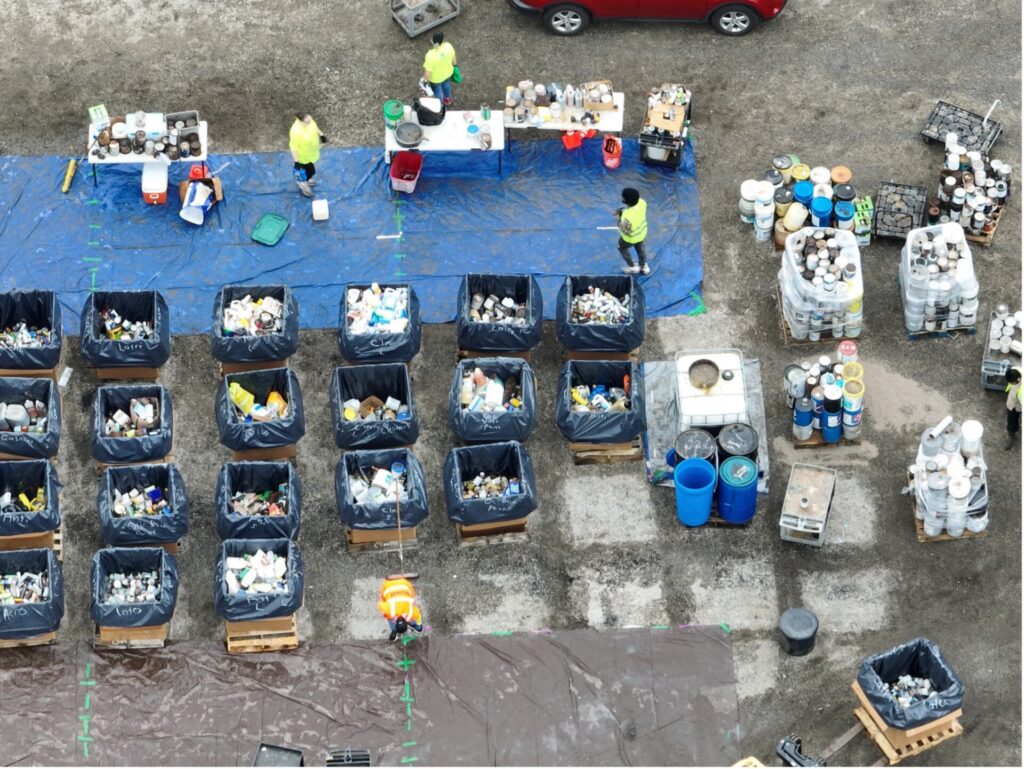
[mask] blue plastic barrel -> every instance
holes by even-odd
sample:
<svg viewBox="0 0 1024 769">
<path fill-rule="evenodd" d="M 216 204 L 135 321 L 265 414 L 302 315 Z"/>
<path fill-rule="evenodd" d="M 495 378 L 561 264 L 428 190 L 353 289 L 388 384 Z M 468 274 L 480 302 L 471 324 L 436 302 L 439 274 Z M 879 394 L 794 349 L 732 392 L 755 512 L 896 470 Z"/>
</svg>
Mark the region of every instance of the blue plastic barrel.
<svg viewBox="0 0 1024 769">
<path fill-rule="evenodd" d="M 753 517 L 756 511 L 758 470 L 755 462 L 745 457 L 732 457 L 721 464 L 717 494 L 718 514 L 723 520 L 733 523 L 745 523 Z"/>
<path fill-rule="evenodd" d="M 715 484 L 717 477 L 715 467 L 705 459 L 689 458 L 677 464 L 674 473 L 677 516 L 685 526 L 700 526 L 705 524 L 710 516 Z"/>
</svg>

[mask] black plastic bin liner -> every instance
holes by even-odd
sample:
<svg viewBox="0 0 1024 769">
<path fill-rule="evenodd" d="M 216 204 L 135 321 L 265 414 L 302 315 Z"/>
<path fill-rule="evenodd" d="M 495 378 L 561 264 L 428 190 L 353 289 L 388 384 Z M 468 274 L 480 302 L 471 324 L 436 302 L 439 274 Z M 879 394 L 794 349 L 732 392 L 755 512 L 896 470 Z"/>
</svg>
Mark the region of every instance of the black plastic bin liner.
<svg viewBox="0 0 1024 769">
<path fill-rule="evenodd" d="M 98 625 L 107 627 L 135 628 L 167 624 L 171 620 L 175 607 L 180 579 L 177 562 L 174 556 L 158 547 L 129 547 L 125 548 L 110 548 L 97 551 L 92 558 L 90 576 L 92 587 L 92 596 L 90 613 L 92 620 Z M 128 574 L 148 571 L 158 571 L 160 583 L 157 599 L 153 602 L 131 603 L 100 603 L 105 593 L 108 574 Z"/>
<path fill-rule="evenodd" d="M 221 539 L 295 539 L 299 536 L 301 516 L 301 484 L 297 470 L 291 462 L 283 461 L 268 462 L 228 462 L 223 465 L 218 476 L 216 491 L 216 528 Z M 286 497 L 286 514 L 282 516 L 254 516 L 237 514 L 233 510 L 231 502 L 233 495 L 237 492 L 247 493 L 277 490 L 283 483 L 288 485 Z"/>
<path fill-rule="evenodd" d="M 215 567 L 214 599 L 216 612 L 227 621 L 252 621 L 292 615 L 303 605 L 304 567 L 299 549 L 293 540 L 282 538 L 270 539 L 233 539 L 222 541 Z M 259 549 L 271 551 L 278 555 L 286 555 L 288 567 L 286 574 L 287 592 L 265 594 L 240 591 L 234 595 L 230 595 L 225 581 L 225 559 L 229 556 L 241 556 L 247 553 L 253 554 Z"/>
<path fill-rule="evenodd" d="M 0 452 L 28 458 L 52 458 L 58 453 L 61 428 L 61 402 L 58 389 L 55 383 L 50 378 L 0 377 L 0 402 L 21 404 L 28 399 L 41 401 L 46 404 L 48 410 L 46 431 L 42 433 L 19 433 L 0 430 Z"/>
<path fill-rule="evenodd" d="M 64 592 L 61 566 L 53 550 L 47 549 L 27 549 L 0 553 L 0 574 L 23 572 L 47 572 L 49 583 L 49 599 L 42 602 L 0 606 L 0 640 L 23 639 L 55 631 L 59 626 L 64 613 Z"/>
<path fill-rule="evenodd" d="M 117 291 L 111 292 L 97 291 L 89 295 L 83 307 L 80 318 L 81 350 L 82 357 L 92 367 L 158 367 L 164 364 L 170 356 L 172 339 L 167 302 L 161 294 L 155 291 Z M 113 308 L 124 320 L 135 321 L 152 320 L 154 332 L 152 337 L 145 340 L 122 342 L 108 339 L 100 314 L 103 310 Z"/>
<path fill-rule="evenodd" d="M 335 488 L 337 505 L 340 518 L 350 528 L 368 530 L 397 529 L 399 513 L 403 529 L 416 526 L 428 517 L 428 504 L 424 473 L 421 463 L 415 455 L 406 449 L 386 449 L 373 451 L 353 451 L 345 453 L 337 465 L 335 475 Z M 373 468 L 389 469 L 396 460 L 406 465 L 408 500 L 397 505 L 393 502 L 378 504 L 357 504 L 350 493 L 349 474 L 361 470 L 372 482 Z"/>
<path fill-rule="evenodd" d="M 97 504 L 102 539 L 109 547 L 148 544 L 156 544 L 177 542 L 188 533 L 190 522 L 190 511 L 184 480 L 175 464 L 143 464 L 120 467 L 109 467 L 105 469 L 97 496 Z M 113 508 L 115 490 L 125 493 L 136 487 L 141 491 L 150 486 L 155 486 L 165 492 L 172 513 L 138 517 L 119 517 L 114 515 Z"/>
<path fill-rule="evenodd" d="M 879 716 L 892 728 L 906 730 L 921 726 L 950 714 L 963 706 L 964 688 L 962 682 L 944 658 L 938 646 L 929 640 L 922 637 L 868 658 L 862 662 L 857 675 L 857 680 L 865 695 Z M 901 707 L 887 691 L 884 684 L 894 682 L 902 675 L 930 679 L 937 696 L 906 708 Z"/>
<path fill-rule="evenodd" d="M 221 443 L 228 448 L 237 451 L 252 449 L 281 447 L 296 444 L 305 434 L 305 424 L 302 398 L 297 376 L 290 368 L 278 368 L 226 375 L 218 387 L 216 398 L 216 418 Z M 239 422 L 237 411 L 229 395 L 229 386 L 236 381 L 243 389 L 253 394 L 257 403 L 265 404 L 270 393 L 275 390 L 284 398 L 288 406 L 285 418 L 264 422 Z"/>
<path fill-rule="evenodd" d="M 354 362 L 408 362 L 419 353 L 421 347 L 422 327 L 420 316 L 420 304 L 416 293 L 409 284 L 392 284 L 378 284 L 382 290 L 390 287 L 407 289 L 409 293 L 408 307 L 409 321 L 405 332 L 393 334 L 381 334 L 377 333 L 357 335 L 350 333 L 347 318 L 347 294 L 349 289 L 365 290 L 370 284 L 350 284 L 346 286 L 339 307 L 339 321 L 337 331 L 339 353 L 343 360 Z"/>
<path fill-rule="evenodd" d="M 331 383 L 330 404 L 336 445 L 343 449 L 366 449 L 387 448 L 414 444 L 419 437 L 419 416 L 415 405 L 411 382 L 406 365 L 402 363 L 386 363 L 357 366 L 345 366 L 335 368 Z M 410 417 L 404 420 L 372 421 L 346 421 L 343 414 L 345 401 L 353 398 L 361 401 L 370 396 L 376 396 L 384 400 L 390 395 L 408 406 Z"/>
<path fill-rule="evenodd" d="M 614 444 L 630 442 L 646 430 L 643 380 L 639 364 L 627 361 L 567 361 L 559 377 L 556 407 L 556 426 L 569 441 L 587 443 Z M 608 387 L 622 387 L 626 374 L 630 379 L 630 410 L 622 412 L 613 411 L 599 412 L 572 412 L 571 387 L 582 385 L 593 386 L 602 384 Z"/>
<path fill-rule="evenodd" d="M 107 385 L 98 387 L 94 401 L 91 454 L 97 461 L 105 463 L 136 463 L 161 459 L 171 452 L 173 441 L 173 408 L 169 391 L 163 385 Z M 105 435 L 105 424 L 109 416 L 119 409 L 128 414 L 132 399 L 139 399 L 145 397 L 159 397 L 160 413 L 159 428 L 148 432 L 145 436 L 133 437 L 110 437 Z"/>
<path fill-rule="evenodd" d="M 643 343 L 645 335 L 645 299 L 643 289 L 632 275 L 587 276 L 567 276 L 557 296 L 556 313 L 556 336 L 568 350 L 629 352 L 637 348 Z M 571 322 L 572 297 L 588 293 L 588 287 L 596 287 L 620 299 L 628 293 L 630 314 L 627 322 L 620 324 Z"/>
<path fill-rule="evenodd" d="M 518 352 L 531 350 L 539 344 L 542 338 L 543 304 L 541 291 L 537 282 L 532 276 L 467 274 L 463 279 L 459 287 L 456 326 L 458 347 L 462 349 L 499 352 Z M 474 322 L 469 318 L 472 295 L 478 293 L 486 296 L 493 294 L 500 298 L 511 297 L 518 303 L 525 303 L 527 307 L 527 322 L 525 326 Z"/>
<path fill-rule="evenodd" d="M 0 496 L 7 492 L 11 492 L 12 502 L 17 502 L 20 493 L 24 493 L 30 500 L 34 499 L 40 487 L 44 490 L 45 500 L 45 509 L 37 512 L 5 512 L 0 509 L 0 536 L 16 536 L 57 530 L 61 524 L 59 493 L 61 486 L 56 469 L 48 460 L 19 461 L 0 462 Z"/>
<path fill-rule="evenodd" d="M 210 337 L 212 357 L 221 362 L 258 362 L 283 360 L 295 353 L 298 348 L 300 327 L 298 302 L 290 288 L 283 285 L 234 285 L 222 287 L 217 293 L 214 304 Z M 262 335 L 225 336 L 223 326 L 223 311 L 232 301 L 244 298 L 248 294 L 255 300 L 270 296 L 284 305 L 282 320 L 283 330 L 279 333 Z"/>
<path fill-rule="evenodd" d="M 530 364 L 518 358 L 494 358 L 465 359 L 458 362 L 449 395 L 448 408 L 448 420 L 452 430 L 461 440 L 469 442 L 525 441 L 536 427 L 537 419 L 536 388 L 535 379 Z M 478 367 L 487 375 L 495 375 L 504 381 L 512 375 L 519 379 L 522 392 L 522 410 L 516 412 L 496 413 L 464 409 L 461 404 L 461 389 L 464 373 Z"/>
<path fill-rule="evenodd" d="M 13 327 L 24 321 L 29 327 L 50 328 L 51 334 L 49 342 L 39 348 L 17 349 L 0 348 L 0 368 L 34 370 L 54 368 L 59 362 L 62 340 L 62 315 L 60 305 L 53 291 L 14 291 L 0 293 L 0 329 Z"/>
<path fill-rule="evenodd" d="M 468 525 L 518 519 L 527 516 L 536 509 L 538 504 L 535 477 L 532 462 L 524 447 L 517 441 L 454 448 L 449 453 L 444 466 L 445 492 L 448 516 L 453 522 Z M 521 494 L 515 496 L 466 500 L 462 499 L 462 482 L 473 478 L 482 472 L 490 476 L 501 475 L 519 478 Z"/>
</svg>

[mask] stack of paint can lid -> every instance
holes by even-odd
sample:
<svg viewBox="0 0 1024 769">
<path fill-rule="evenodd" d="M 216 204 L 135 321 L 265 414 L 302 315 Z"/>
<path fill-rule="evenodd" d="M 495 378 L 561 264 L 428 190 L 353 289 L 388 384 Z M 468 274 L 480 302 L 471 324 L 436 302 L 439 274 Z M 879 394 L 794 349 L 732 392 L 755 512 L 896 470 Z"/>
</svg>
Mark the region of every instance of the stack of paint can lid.
<svg viewBox="0 0 1024 769">
<path fill-rule="evenodd" d="M 949 331 L 959 329 L 972 329 L 976 326 L 979 301 L 979 284 L 974 272 L 972 254 L 960 224 L 947 223 L 917 229 L 910 232 L 902 252 L 900 273 L 906 328 L 909 333 Z"/>
<path fill-rule="evenodd" d="M 937 197 L 928 202 L 928 225 L 950 222 L 959 224 L 971 235 L 981 237 L 993 235 L 1003 205 L 1011 195 L 1012 166 L 997 159 L 990 159 L 977 151 L 969 151 L 958 143 L 957 133 L 946 134 L 946 161 L 940 173 Z"/>
<path fill-rule="evenodd" d="M 813 361 L 807 361 L 787 367 L 784 373 L 784 385 L 787 404 L 793 413 L 792 434 L 797 442 L 811 441 L 817 431 L 825 444 L 836 444 L 842 439 L 853 441 L 860 439 L 864 401 L 863 365 L 858 361 L 857 344 L 850 339 L 840 343 L 837 358 L 824 355 Z"/>
<path fill-rule="evenodd" d="M 859 247 L 852 232 L 828 227 L 808 227 L 791 234 L 786 238 L 779 278 L 783 312 L 793 338 L 799 340 L 818 341 L 823 338 L 857 338 L 863 331 L 863 282 Z"/>
<path fill-rule="evenodd" d="M 946 417 L 941 423 L 924 431 L 922 436 L 915 463 L 908 468 L 911 479 L 911 486 L 916 498 L 916 514 L 927 536 L 935 537 L 944 532 L 953 537 L 962 536 L 965 530 L 976 533 L 984 530 L 988 524 L 988 512 L 987 467 L 984 459 L 982 442 L 983 428 L 980 422 L 969 420 L 960 423 L 953 421 L 952 417 Z"/>
<path fill-rule="evenodd" d="M 852 184 L 852 172 L 847 166 L 839 165 L 830 168 L 823 166 L 810 167 L 794 155 L 777 155 L 761 180 L 749 179 L 741 183 L 739 209 L 741 221 L 754 225 L 756 240 L 764 241 L 774 240 L 777 248 L 782 248 L 786 237 L 809 223 L 817 227 L 833 227 L 843 230 L 852 230 L 854 226 L 856 191 Z"/>
</svg>

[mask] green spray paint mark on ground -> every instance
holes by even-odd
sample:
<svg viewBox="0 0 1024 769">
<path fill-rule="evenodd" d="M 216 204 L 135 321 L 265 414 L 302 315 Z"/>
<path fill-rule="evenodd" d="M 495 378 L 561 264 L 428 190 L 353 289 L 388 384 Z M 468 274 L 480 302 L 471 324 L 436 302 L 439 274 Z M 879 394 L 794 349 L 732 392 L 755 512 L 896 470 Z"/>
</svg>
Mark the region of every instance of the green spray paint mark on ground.
<svg viewBox="0 0 1024 769">
<path fill-rule="evenodd" d="M 689 297 L 695 300 L 699 305 L 685 314 L 690 317 L 691 317 L 700 315 L 706 313 L 707 309 L 701 296 L 695 291 L 690 293 Z"/>
<path fill-rule="evenodd" d="M 101 262 L 103 261 L 102 257 L 83 257 L 81 261 L 86 262 Z"/>
<path fill-rule="evenodd" d="M 493 636 L 511 636 L 513 633 L 513 631 L 494 631 L 490 634 Z"/>
<path fill-rule="evenodd" d="M 727 634 L 731 634 L 731 627 L 726 623 L 722 622 L 721 624 L 720 622 L 720 628 Z"/>
<path fill-rule="evenodd" d="M 411 747 L 417 745 L 416 741 L 412 740 L 406 742 L 401 746 L 406 747 Z"/>
<path fill-rule="evenodd" d="M 91 695 L 87 692 L 85 696 L 84 705 L 84 709 L 88 710 L 91 706 Z"/>
<path fill-rule="evenodd" d="M 87 241 L 87 245 L 95 247 L 101 244 L 99 240 L 89 240 L 91 241 Z"/>
<path fill-rule="evenodd" d="M 92 198 L 94 199 L 88 199 L 86 202 L 87 205 L 99 205 L 100 201 L 97 199 Z"/>
<path fill-rule="evenodd" d="M 83 758 L 89 758 L 89 743 L 93 741 L 93 738 L 89 736 L 89 731 L 90 721 L 92 717 L 90 714 L 80 714 L 78 717 L 80 721 L 82 730 L 82 734 L 77 736 L 77 741 L 82 745 L 82 754 Z M 87 687 L 91 687 L 96 685 L 96 681 L 92 678 L 92 667 L 91 663 L 86 663 L 84 669 L 84 677 L 80 682 L 80 686 Z M 88 711 L 91 707 L 91 696 L 88 688 L 84 694 L 84 709 Z"/>
<path fill-rule="evenodd" d="M 94 223 L 93 223 L 89 225 L 90 229 L 101 229 L 102 225 Z"/>
<path fill-rule="evenodd" d="M 398 662 L 397 666 L 407 673 L 410 667 L 415 664 L 415 660 L 405 658 Z"/>
<path fill-rule="evenodd" d="M 417 757 L 405 757 L 400 759 L 400 763 L 405 764 L 413 763 L 419 760 Z"/>
<path fill-rule="evenodd" d="M 670 629 L 670 625 L 653 625 L 652 624 L 651 629 L 656 630 L 665 630 Z"/>
</svg>

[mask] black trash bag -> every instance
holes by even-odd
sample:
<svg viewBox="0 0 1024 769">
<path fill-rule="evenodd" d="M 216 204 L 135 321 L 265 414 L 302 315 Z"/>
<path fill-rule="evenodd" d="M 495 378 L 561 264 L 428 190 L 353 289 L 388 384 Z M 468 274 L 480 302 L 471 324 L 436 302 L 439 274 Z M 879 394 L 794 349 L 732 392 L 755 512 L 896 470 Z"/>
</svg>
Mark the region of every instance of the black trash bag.
<svg viewBox="0 0 1024 769">
<path fill-rule="evenodd" d="M 407 367 L 403 362 L 336 367 L 331 382 L 330 402 L 335 442 L 338 447 L 344 449 L 367 449 L 388 448 L 414 444 L 419 437 L 419 420 Z M 407 419 L 367 421 L 359 420 L 346 421 L 344 417 L 344 403 L 352 398 L 361 401 L 374 395 L 383 400 L 390 396 L 395 398 L 408 407 L 409 415 Z"/>
<path fill-rule="evenodd" d="M 449 453 L 444 466 L 445 493 L 448 516 L 452 522 L 468 525 L 518 519 L 527 516 L 536 509 L 538 504 L 534 472 L 532 462 L 524 447 L 517 441 L 453 448 Z M 471 480 L 482 472 L 486 475 L 501 475 L 519 478 L 520 494 L 514 496 L 464 500 L 462 496 L 462 482 Z"/>
<path fill-rule="evenodd" d="M 354 290 L 363 291 L 371 286 L 364 284 L 349 284 L 345 288 L 339 307 L 339 319 L 337 331 L 337 338 L 340 356 L 346 361 L 375 363 L 386 362 L 407 362 L 419 353 L 421 347 L 422 327 L 420 316 L 420 304 L 414 289 L 408 284 L 389 284 L 380 286 L 382 290 L 389 288 L 404 288 L 408 290 L 408 312 L 409 322 L 404 332 L 392 334 L 351 334 L 347 317 L 347 296 L 349 291 Z"/>
<path fill-rule="evenodd" d="M 19 571 L 37 573 L 45 571 L 48 575 L 49 585 L 49 599 L 42 602 L 0 606 L 0 640 L 22 639 L 56 631 L 64 614 L 64 592 L 61 565 L 52 549 L 27 549 L 0 553 L 0 574 L 15 573 Z"/>
<path fill-rule="evenodd" d="M 16 536 L 58 530 L 61 524 L 59 492 L 61 487 L 56 470 L 48 460 L 30 460 L 24 461 L 0 462 L 0 497 L 9 492 L 12 497 L 12 502 L 17 502 L 21 492 L 31 501 L 35 498 L 39 489 L 43 490 L 45 502 L 44 510 L 34 512 L 7 512 L 0 509 L 0 536 Z"/>
<path fill-rule="evenodd" d="M 56 456 L 59 448 L 61 427 L 61 402 L 56 384 L 48 378 L 0 377 L 0 403 L 13 403 L 22 404 L 29 399 L 45 403 L 47 407 L 47 420 L 45 433 L 20 433 L 0 429 L 0 452 L 28 458 L 51 458 Z"/>
<path fill-rule="evenodd" d="M 92 587 L 92 596 L 90 613 L 92 620 L 98 625 L 106 627 L 134 628 L 161 625 L 170 622 L 175 608 L 180 580 L 177 559 L 160 547 L 128 547 L 124 548 L 110 548 L 97 551 L 92 558 L 90 576 Z M 112 574 L 129 574 L 156 570 L 159 574 L 159 592 L 155 601 L 136 603 L 103 603 L 108 577 Z"/>
<path fill-rule="evenodd" d="M 542 336 L 543 308 L 542 293 L 536 280 L 531 276 L 469 274 L 464 277 L 459 288 L 456 324 L 457 340 L 459 349 L 494 352 L 518 352 L 531 350 L 540 343 Z M 482 294 L 485 298 L 493 294 L 500 299 L 511 297 L 516 303 L 525 303 L 527 310 L 526 326 L 475 322 L 470 319 L 471 303 L 473 294 Z"/>
<path fill-rule="evenodd" d="M 639 364 L 627 361 L 567 361 L 559 377 L 556 407 L 556 424 L 561 433 L 571 442 L 610 444 L 628 443 L 645 431 L 646 425 L 643 379 Z M 573 412 L 570 389 L 578 385 L 614 387 L 622 387 L 626 374 L 630 380 L 629 411 Z"/>
<path fill-rule="evenodd" d="M 862 662 L 857 675 L 857 681 L 875 711 L 891 728 L 902 730 L 913 729 L 950 714 L 963 706 L 964 688 L 962 682 L 944 658 L 938 646 L 929 640 L 922 637 L 868 658 Z M 901 675 L 930 679 L 937 696 L 906 708 L 901 707 L 887 691 L 884 684 L 896 682 Z"/>
<path fill-rule="evenodd" d="M 59 363 L 62 340 L 62 315 L 60 305 L 53 291 L 14 291 L 0 293 L 0 329 L 11 328 L 24 321 L 29 327 L 48 328 L 51 332 L 49 341 L 40 347 L 21 349 L 0 348 L 0 368 L 31 370 L 51 369 Z"/>
<path fill-rule="evenodd" d="M 222 542 L 218 555 L 215 568 L 214 599 L 216 612 L 226 620 L 234 622 L 260 620 L 293 615 L 303 604 L 304 574 L 303 561 L 298 547 L 293 540 L 279 538 L 275 539 L 232 539 Z M 227 556 L 241 557 L 245 554 L 254 554 L 259 549 L 287 557 L 286 592 L 274 593 L 261 593 L 241 591 L 233 595 L 229 594 L 225 580 Z"/>
<path fill-rule="evenodd" d="M 210 336 L 212 356 L 218 361 L 231 363 L 274 361 L 284 360 L 296 352 L 299 344 L 300 323 L 298 302 L 290 288 L 283 285 L 243 285 L 237 286 L 229 285 L 221 288 L 217 293 L 214 304 Z M 283 304 L 282 332 L 263 335 L 225 335 L 223 325 L 223 311 L 233 301 L 241 299 L 248 295 L 255 299 L 271 297 Z"/>
<path fill-rule="evenodd" d="M 470 442 L 525 441 L 536 427 L 537 420 L 536 389 L 535 379 L 530 364 L 518 358 L 496 358 L 463 359 L 457 365 L 449 395 L 448 408 L 448 420 L 452 430 L 462 441 Z M 504 381 L 513 376 L 517 378 L 521 386 L 522 396 L 522 410 L 500 413 L 475 411 L 462 407 L 461 394 L 463 375 L 477 367 L 487 376 L 496 376 Z"/>
<path fill-rule="evenodd" d="M 218 387 L 216 398 L 216 416 L 220 441 L 227 448 L 237 451 L 252 449 L 288 446 L 297 443 L 305 434 L 305 424 L 302 398 L 297 377 L 290 368 L 278 368 L 226 375 Z M 265 405 L 270 392 L 277 391 L 285 400 L 288 406 L 285 419 L 275 419 L 268 422 L 242 422 L 238 420 L 238 412 L 229 395 L 229 389 L 232 383 L 238 383 L 241 388 L 253 394 L 256 402 Z"/>
<path fill-rule="evenodd" d="M 218 476 L 216 491 L 216 525 L 218 534 L 222 540 L 233 539 L 295 539 L 299 536 L 301 516 L 301 484 L 297 470 L 290 461 L 270 462 L 229 462 L 224 464 Z M 286 501 L 286 512 L 283 516 L 247 515 L 234 512 L 232 498 L 236 492 L 246 493 L 278 490 L 282 484 L 287 484 Z"/>
<path fill-rule="evenodd" d="M 108 547 L 171 543 L 177 542 L 187 534 L 190 526 L 190 511 L 184 480 L 175 464 L 142 464 L 119 467 L 109 467 L 105 469 L 97 497 L 97 505 L 102 539 Z M 135 487 L 141 491 L 150 486 L 155 486 L 164 493 L 170 508 L 170 513 L 136 517 L 117 516 L 114 512 L 115 491 L 125 494 Z"/>
<path fill-rule="evenodd" d="M 158 367 L 163 365 L 170 356 L 172 341 L 168 305 L 163 296 L 155 291 L 98 291 L 88 295 L 80 317 L 81 353 L 85 362 L 94 367 Z M 108 339 L 100 314 L 105 309 L 114 309 L 122 319 L 134 322 L 152 320 L 154 333 L 150 339 L 122 342 Z"/>
<path fill-rule="evenodd" d="M 641 346 L 645 336 L 645 299 L 643 289 L 633 276 L 625 275 L 603 276 L 567 276 L 558 294 L 556 306 L 556 335 L 566 349 L 581 351 L 604 351 L 629 352 Z M 598 323 L 580 323 L 572 321 L 572 298 L 588 293 L 588 287 L 594 287 L 610 293 L 618 299 L 629 295 L 629 316 L 626 322 L 620 324 Z"/>
<path fill-rule="evenodd" d="M 107 385 L 98 387 L 94 402 L 91 454 L 97 461 L 110 464 L 154 461 L 162 459 L 171 452 L 173 441 L 173 408 L 170 394 L 165 386 L 155 385 Z M 159 427 L 148 431 L 146 435 L 134 437 L 113 437 L 105 435 L 105 424 L 109 416 L 119 409 L 128 414 L 131 400 L 145 397 L 159 397 Z"/>
<path fill-rule="evenodd" d="M 403 529 L 416 526 L 428 516 L 428 504 L 423 467 L 417 457 L 407 449 L 386 449 L 373 451 L 354 451 L 346 452 L 336 466 L 335 479 L 336 500 L 340 518 L 349 528 L 369 530 L 397 529 L 399 513 Z M 357 503 L 352 495 L 350 475 L 357 475 L 360 469 L 369 481 L 373 481 L 374 467 L 389 470 L 396 461 L 405 465 L 408 500 L 400 502 L 400 509 L 396 509 L 396 502 L 372 503 Z"/>
</svg>

